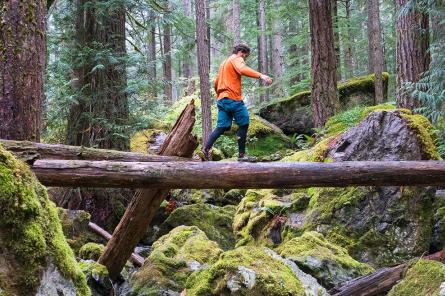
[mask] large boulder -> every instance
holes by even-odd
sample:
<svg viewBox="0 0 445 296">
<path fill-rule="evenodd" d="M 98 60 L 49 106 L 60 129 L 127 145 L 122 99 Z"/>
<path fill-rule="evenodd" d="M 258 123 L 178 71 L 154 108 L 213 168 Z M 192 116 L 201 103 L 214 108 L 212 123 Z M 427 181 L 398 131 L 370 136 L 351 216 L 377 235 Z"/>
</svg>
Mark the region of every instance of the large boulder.
<svg viewBox="0 0 445 296">
<path fill-rule="evenodd" d="M 304 271 L 314 277 L 326 288 L 332 288 L 337 285 L 344 282 L 364 275 L 373 271 L 370 266 L 359 262 L 350 257 L 346 249 L 338 246 L 327 241 L 320 233 L 310 231 L 305 233 L 300 237 L 294 238 L 282 244 L 278 249 L 278 253 L 283 257 L 291 260 Z"/>
<path fill-rule="evenodd" d="M 296 94 L 288 98 L 272 102 L 259 110 L 258 113 L 261 117 L 267 120 L 281 128 L 285 134 L 289 135 L 298 134 L 307 134 L 312 133 L 313 125 L 310 104 L 310 91 L 305 91 Z M 354 106 L 368 106 L 373 104 L 374 98 L 374 75 L 368 75 L 343 82 L 338 84 L 339 98 L 342 110 L 346 110 Z M 389 73 L 383 73 L 384 90 L 386 98 Z"/>
<path fill-rule="evenodd" d="M 234 220 L 234 229 L 237 239 L 237 245 L 258 244 L 275 247 L 312 229 L 323 234 L 327 240 L 347 249 L 350 255 L 357 260 L 376 266 L 393 264 L 429 252 L 431 244 L 440 247 L 444 236 L 440 234 L 444 210 L 439 208 L 445 203 L 438 203 L 434 188 L 424 187 L 346 187 L 344 188 L 315 188 L 292 190 L 249 190 L 237 208 Z M 312 148 L 298 152 L 282 161 L 305 161 L 394 160 L 415 160 L 440 159 L 434 144 L 434 131 L 427 119 L 419 115 L 413 115 L 407 110 L 395 110 L 392 106 L 385 105 L 376 107 L 356 108 L 333 117 L 322 132 L 324 136 Z M 431 237 L 434 228 L 436 235 Z"/>
<path fill-rule="evenodd" d="M 441 296 L 445 296 L 445 265 L 440 262 L 420 259 L 410 267 L 403 280 L 393 287 L 388 294 L 388 296 L 418 296 L 422 295 Z"/>
<path fill-rule="evenodd" d="M 194 273 L 188 278 L 186 285 L 187 295 L 197 296 L 224 295 L 252 295 L 265 296 L 292 295 L 296 296 L 301 295 L 314 296 L 323 295 L 327 295 L 326 290 L 318 284 L 316 280 L 303 272 L 291 261 L 282 258 L 270 249 L 258 247 L 252 247 L 242 247 L 227 251 L 220 256 L 219 260 L 208 268 L 202 270 Z"/>
<path fill-rule="evenodd" d="M 128 295 L 172 295 L 181 292 L 189 275 L 193 272 L 207 267 L 216 261 L 222 252 L 217 243 L 208 239 L 204 232 L 194 226 L 180 226 L 175 228 L 155 242 L 151 253 L 142 266 L 130 279 Z"/>
<path fill-rule="evenodd" d="M 227 250 L 233 248 L 235 244 L 235 240 L 232 229 L 233 218 L 235 211 L 235 206 L 227 205 L 229 206 L 219 207 L 207 204 L 194 204 L 177 208 L 170 215 L 161 226 L 158 235 L 158 237 L 166 234 L 174 228 L 182 225 L 195 226 L 202 230 L 206 234 L 208 238 L 218 243 L 223 250 Z"/>
<path fill-rule="evenodd" d="M 64 238 L 60 221 L 57 214 L 57 209 L 49 199 L 45 188 L 39 183 L 26 164 L 17 160 L 0 146 L 0 213 L 0 282 L 0 290 L 3 295 L 90 295 L 91 293 L 86 283 L 85 277 L 80 269 L 72 251 Z"/>
</svg>

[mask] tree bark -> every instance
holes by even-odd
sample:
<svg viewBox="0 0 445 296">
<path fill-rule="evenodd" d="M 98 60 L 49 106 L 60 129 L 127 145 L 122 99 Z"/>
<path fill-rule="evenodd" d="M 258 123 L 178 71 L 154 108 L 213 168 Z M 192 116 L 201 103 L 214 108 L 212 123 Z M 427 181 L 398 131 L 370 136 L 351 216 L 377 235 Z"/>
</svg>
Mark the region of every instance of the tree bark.
<svg viewBox="0 0 445 296">
<path fill-rule="evenodd" d="M 258 36 L 258 69 L 260 73 L 266 74 L 268 73 L 267 54 L 267 48 L 266 25 L 266 19 L 265 4 L 265 0 L 258 0 L 258 8 L 257 12 L 258 16 L 257 18 L 258 22 L 259 35 Z M 267 90 L 262 90 L 259 97 L 261 103 L 267 102 L 269 99 Z M 261 87 L 266 85 L 260 80 Z"/>
<path fill-rule="evenodd" d="M 311 91 L 311 103 L 314 126 L 319 128 L 323 127 L 329 117 L 335 114 L 339 105 L 337 94 L 337 77 L 333 30 L 332 25 L 331 0 L 309 0 L 309 7 L 310 13 L 309 17 L 310 23 L 311 47 L 312 56 L 311 57 L 312 76 Z"/>
<path fill-rule="evenodd" d="M 163 64 L 164 68 L 164 89 L 165 103 L 170 106 L 173 102 L 172 78 L 172 68 L 171 45 L 171 25 L 167 24 L 168 25 L 164 25 L 163 36 L 163 50 L 165 60 Z"/>
<path fill-rule="evenodd" d="M 334 39 L 334 45 L 336 61 L 336 67 L 337 81 L 341 81 L 342 77 L 341 72 L 341 60 L 340 55 L 341 57 L 340 42 L 340 33 L 339 26 L 338 9 L 337 0 L 332 0 L 333 25 Z"/>
<path fill-rule="evenodd" d="M 91 231 L 102 237 L 106 240 L 108 241 L 111 239 L 112 235 L 102 228 L 96 224 L 89 221 L 88 225 Z M 144 258 L 136 253 L 132 253 L 130 259 L 130 260 L 135 266 L 140 267 L 142 266 L 144 262 Z"/>
<path fill-rule="evenodd" d="M 209 55 L 209 40 L 207 32 L 206 7 L 206 0 L 197 0 L 195 3 L 196 25 L 197 53 L 198 70 L 200 79 L 200 90 L 202 114 L 203 143 L 206 143 L 211 131 L 212 126 L 211 117 L 211 96 L 210 92 L 209 69 L 210 58 Z"/>
<path fill-rule="evenodd" d="M 153 23 L 149 26 L 148 41 L 148 73 L 149 93 L 150 99 L 157 99 L 157 93 L 156 80 L 157 76 L 156 65 L 156 31 L 155 18 L 154 13 L 150 17 L 150 22 Z"/>
<path fill-rule="evenodd" d="M 37 177 L 44 185 L 51 186 L 125 187 L 132 188 L 170 188 L 181 189 L 192 188 L 196 189 L 203 188 L 207 189 L 216 188 L 228 189 L 237 188 L 297 188 L 317 186 L 325 187 L 368 186 L 441 185 L 445 180 L 445 163 L 440 161 L 387 161 L 383 162 L 359 161 L 328 163 L 247 163 L 213 162 L 127 162 L 56 160 L 37 160 L 32 167 Z"/>
<path fill-rule="evenodd" d="M 273 89 L 273 93 L 275 97 L 283 97 L 284 95 L 283 81 L 284 63 L 283 48 L 281 31 L 282 33 L 281 18 L 279 12 L 279 10 L 273 12 L 272 21 L 271 56 L 272 76 L 273 74 L 275 85 Z M 281 0 L 274 0 L 273 5 L 277 8 L 281 6 Z"/>
<path fill-rule="evenodd" d="M 106 160 L 110 161 L 139 162 L 154 162 L 177 161 L 193 161 L 189 159 L 172 156 L 146 155 L 141 153 L 127 152 L 113 150 L 97 149 L 79 146 L 75 146 L 47 144 L 24 141 L 2 140 L 0 138 L 0 145 L 14 154 L 18 159 L 31 163 L 38 159 L 50 159 L 73 160 Z"/>
<path fill-rule="evenodd" d="M 183 74 L 186 79 L 186 83 L 185 90 L 184 94 L 187 96 L 193 94 L 195 90 L 195 84 L 192 78 L 193 77 L 192 62 L 193 58 L 191 57 L 193 56 L 191 52 L 190 52 L 194 47 L 195 42 L 194 38 L 186 38 L 185 42 L 189 45 L 190 51 L 186 53 L 183 63 Z M 183 6 L 185 15 L 189 18 L 192 19 L 192 4 L 191 0 L 183 0 Z"/>
<path fill-rule="evenodd" d="M 375 77 L 375 81 L 374 86 L 375 90 L 374 105 L 382 103 L 384 99 L 384 95 L 382 73 L 384 69 L 384 63 L 383 44 L 380 20 L 379 4 L 379 0 L 367 0 L 368 22 L 368 38 L 369 42 L 368 45 L 369 51 L 368 61 L 369 59 L 371 73 L 374 73 Z"/>
<path fill-rule="evenodd" d="M 125 136 L 128 132 L 127 130 L 129 113 L 127 96 L 125 91 L 126 85 L 126 68 L 124 59 L 126 55 L 125 42 L 125 18 L 126 8 L 124 3 L 115 4 L 111 7 L 103 7 L 110 4 L 100 0 L 93 1 L 77 0 L 76 27 L 77 58 L 87 59 L 82 66 L 74 69 L 77 81 L 74 86 L 78 94 L 78 101 L 71 106 L 67 129 L 67 144 L 81 146 L 95 146 L 106 149 L 113 148 L 120 150 L 129 150 L 129 138 Z M 108 56 L 98 60 L 95 53 L 105 51 L 110 52 L 116 62 L 111 62 Z M 85 56 L 84 49 L 89 48 L 92 53 Z"/>
<path fill-rule="evenodd" d="M 232 5 L 233 5 L 232 22 L 232 27 L 234 39 L 233 46 L 237 45 L 241 43 L 241 39 L 240 22 L 240 0 L 233 0 Z"/>
<path fill-rule="evenodd" d="M 155 214 L 169 189 L 144 189 L 138 190 L 133 198 L 119 224 L 114 231 L 112 236 L 98 262 L 106 266 L 112 279 L 117 279 L 126 261 L 130 256 L 136 245 L 146 232 Z M 195 108 L 193 99 L 190 104 L 184 109 L 164 143 L 159 155 L 172 156 L 191 157 L 197 145 L 197 139 L 191 134 L 195 121 Z"/>
<path fill-rule="evenodd" d="M 354 76 L 354 60 L 353 62 L 354 55 L 354 51 L 353 47 L 354 41 L 353 35 L 350 22 L 351 22 L 351 1 L 349 0 L 345 0 L 346 25 L 348 36 L 347 35 L 347 40 L 348 40 L 344 50 L 345 60 L 345 67 L 347 71 L 346 75 L 347 77 L 345 78 L 349 78 Z"/>
<path fill-rule="evenodd" d="M 42 111 L 44 98 L 44 74 L 46 51 L 46 1 L 40 0 L 36 1 L 24 0 L 7 0 L 0 3 L 0 138 L 7 139 L 40 141 Z"/>
<path fill-rule="evenodd" d="M 428 52 L 429 44 L 429 28 L 428 15 L 414 8 L 414 10 L 398 17 L 396 23 L 397 42 L 396 43 L 396 63 L 397 67 L 396 90 L 396 94 L 397 106 L 401 108 L 407 108 L 413 110 L 421 106 L 420 101 L 414 98 L 408 93 L 405 92 L 402 87 L 405 82 L 417 82 L 420 78 L 421 74 L 428 69 L 430 61 L 430 56 Z M 406 4 L 407 0 L 396 0 L 396 10 L 398 11 Z"/>
</svg>

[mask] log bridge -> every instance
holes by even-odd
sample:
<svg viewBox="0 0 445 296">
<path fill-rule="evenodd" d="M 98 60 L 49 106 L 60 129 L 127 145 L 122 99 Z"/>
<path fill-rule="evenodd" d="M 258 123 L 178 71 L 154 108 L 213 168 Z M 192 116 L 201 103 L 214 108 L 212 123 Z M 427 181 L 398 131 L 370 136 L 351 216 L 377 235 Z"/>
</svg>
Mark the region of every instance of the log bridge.
<svg viewBox="0 0 445 296">
<path fill-rule="evenodd" d="M 159 155 L 148 155 L 126 152 L 60 145 L 55 145 L 27 142 L 0 140 L 0 145 L 14 153 L 19 158 L 29 163 L 36 176 L 46 186 L 93 187 L 126 187 L 139 188 L 128 206 L 124 215 L 109 240 L 104 252 L 97 262 L 106 266 L 112 279 L 118 279 L 121 271 L 127 260 L 132 257 L 132 253 L 136 245 L 146 232 L 158 208 L 170 189 L 193 188 L 220 188 L 224 189 L 241 188 L 297 188 L 318 186 L 340 187 L 351 186 L 388 186 L 445 185 L 445 161 L 359 161 L 328 163 L 285 162 L 263 163 L 215 162 L 201 162 L 190 159 L 198 144 L 197 138 L 191 133 L 195 120 L 195 108 L 193 99 L 184 109 L 160 150 Z M 354 282 L 354 288 L 346 288 L 345 291 L 352 291 L 358 286 L 363 287 L 362 282 Z M 355 295 L 339 290 L 336 295 Z M 397 275 L 398 269 L 390 270 Z M 373 293 L 362 295 L 377 295 Z"/>
</svg>

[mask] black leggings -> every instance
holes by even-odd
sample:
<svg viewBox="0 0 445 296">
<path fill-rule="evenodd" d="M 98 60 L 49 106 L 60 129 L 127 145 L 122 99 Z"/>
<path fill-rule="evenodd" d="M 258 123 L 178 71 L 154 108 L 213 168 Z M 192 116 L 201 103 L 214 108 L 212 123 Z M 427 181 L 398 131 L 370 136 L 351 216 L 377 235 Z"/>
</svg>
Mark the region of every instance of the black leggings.
<svg viewBox="0 0 445 296">
<path fill-rule="evenodd" d="M 237 138 L 238 142 L 239 154 L 244 154 L 245 152 L 245 148 L 249 124 L 241 126 L 240 126 L 237 132 Z M 226 127 L 222 128 L 220 127 L 216 127 L 212 132 L 205 146 L 205 149 L 208 150 L 212 147 L 215 141 L 226 131 L 230 130 L 230 127 Z"/>
</svg>

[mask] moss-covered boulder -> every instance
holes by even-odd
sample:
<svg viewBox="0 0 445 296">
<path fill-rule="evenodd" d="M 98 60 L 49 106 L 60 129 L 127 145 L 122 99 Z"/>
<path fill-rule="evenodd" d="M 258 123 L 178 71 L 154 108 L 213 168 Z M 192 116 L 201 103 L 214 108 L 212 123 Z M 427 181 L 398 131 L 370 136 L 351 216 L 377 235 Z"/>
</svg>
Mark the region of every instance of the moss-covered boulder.
<svg viewBox="0 0 445 296">
<path fill-rule="evenodd" d="M 298 265 L 301 269 L 314 277 L 326 288 L 331 288 L 341 283 L 374 271 L 369 265 L 358 262 L 348 255 L 347 250 L 329 242 L 319 233 L 312 231 L 304 233 L 301 237 L 294 238 L 282 244 L 277 251 L 283 257 L 291 260 Z"/>
<path fill-rule="evenodd" d="M 183 225 L 191 226 L 195 226 L 202 230 L 208 237 L 210 239 L 218 243 L 223 250 L 227 250 L 233 248 L 235 244 L 235 240 L 232 228 L 233 218 L 235 211 L 235 206 L 227 205 L 229 206 L 220 207 L 207 204 L 194 204 L 181 207 L 174 210 L 161 226 L 158 236 L 166 234 L 175 227 Z"/>
<path fill-rule="evenodd" d="M 97 261 L 104 251 L 105 247 L 104 245 L 95 243 L 87 243 L 80 248 L 79 252 L 79 256 L 81 259 L 88 260 L 92 260 Z"/>
<path fill-rule="evenodd" d="M 403 280 L 393 287 L 388 294 L 388 296 L 418 296 L 422 295 L 441 296 L 445 295 L 445 265 L 440 262 L 421 259 L 410 267 Z"/>
<path fill-rule="evenodd" d="M 79 263 L 80 268 L 85 275 L 87 280 L 88 286 L 90 287 L 93 296 L 113 295 L 113 286 L 112 281 L 109 277 L 108 271 L 106 267 L 100 264 L 93 260 L 81 260 Z"/>
<path fill-rule="evenodd" d="M 194 226 L 179 226 L 170 231 L 167 235 L 163 236 L 153 244 L 153 248 L 151 253 L 142 266 L 130 279 L 130 290 L 129 295 L 164 295 L 167 291 L 174 292 L 179 292 L 184 288 L 186 280 L 191 273 L 206 267 L 210 264 L 214 263 L 222 252 L 217 243 L 209 240 L 204 232 Z"/>
<path fill-rule="evenodd" d="M 288 98 L 272 102 L 258 111 L 259 115 L 282 129 L 286 135 L 299 134 L 305 134 L 312 133 L 313 125 L 310 104 L 310 91 L 305 91 L 296 94 Z M 343 111 L 355 106 L 368 106 L 373 104 L 374 96 L 374 74 L 356 78 L 338 84 L 339 99 Z M 384 91 L 386 96 L 389 73 L 383 73 Z"/>
<path fill-rule="evenodd" d="M 215 204 L 222 199 L 224 195 L 224 191 L 220 189 L 176 189 L 178 190 L 173 190 L 170 194 L 172 198 L 182 204 L 191 204 L 204 203 Z"/>
<path fill-rule="evenodd" d="M 85 278 L 76 261 L 73 252 L 64 238 L 61 224 L 57 214 L 57 209 L 49 199 L 45 188 L 39 183 L 26 164 L 17 160 L 0 146 L 0 213 L 0 270 L 0 290 L 7 295 L 57 295 L 59 290 L 65 295 L 90 295 L 90 291 L 87 286 Z"/>
<path fill-rule="evenodd" d="M 147 154 L 157 154 L 159 151 L 161 146 L 165 140 L 167 136 L 166 131 L 161 130 L 157 129 L 149 129 L 137 132 L 131 137 L 130 142 L 130 150 L 133 152 L 137 152 Z"/>
<path fill-rule="evenodd" d="M 69 210 L 61 208 L 57 208 L 59 218 L 61 222 L 64 235 L 68 243 L 75 253 L 76 255 L 80 248 L 84 245 L 89 242 L 103 242 L 103 239 L 99 237 L 90 231 L 88 224 L 90 221 L 91 215 L 85 211 L 79 210 Z"/>
<path fill-rule="evenodd" d="M 302 272 L 292 262 L 286 261 L 269 249 L 258 247 L 240 247 L 222 254 L 219 260 L 208 268 L 192 274 L 187 281 L 186 287 L 187 295 L 195 296 L 224 295 L 265 295 L 269 296 L 282 295 L 291 295 L 295 296 L 300 295 L 326 295 L 326 291 L 321 286 L 317 284 L 316 280 Z"/>
<path fill-rule="evenodd" d="M 239 205 L 234 220 L 234 230 L 237 236 L 237 245 L 258 244 L 274 247 L 293 238 L 301 235 L 304 231 L 315 230 L 323 234 L 328 240 L 346 248 L 351 256 L 361 262 L 367 262 L 374 266 L 390 265 L 420 255 L 430 249 L 434 221 L 439 226 L 441 212 L 436 210 L 438 206 L 434 189 L 422 187 L 348 187 L 344 188 L 311 188 L 304 190 L 249 190 Z M 335 116 L 330 119 L 321 134 L 319 141 L 309 149 L 297 152 L 281 161 L 313 161 L 324 162 L 358 160 L 422 160 L 439 158 L 434 142 L 434 131 L 427 119 L 419 115 L 413 115 L 407 110 L 396 110 L 391 104 L 369 107 L 357 107 Z M 439 241 L 441 236 L 436 235 Z"/>
</svg>

